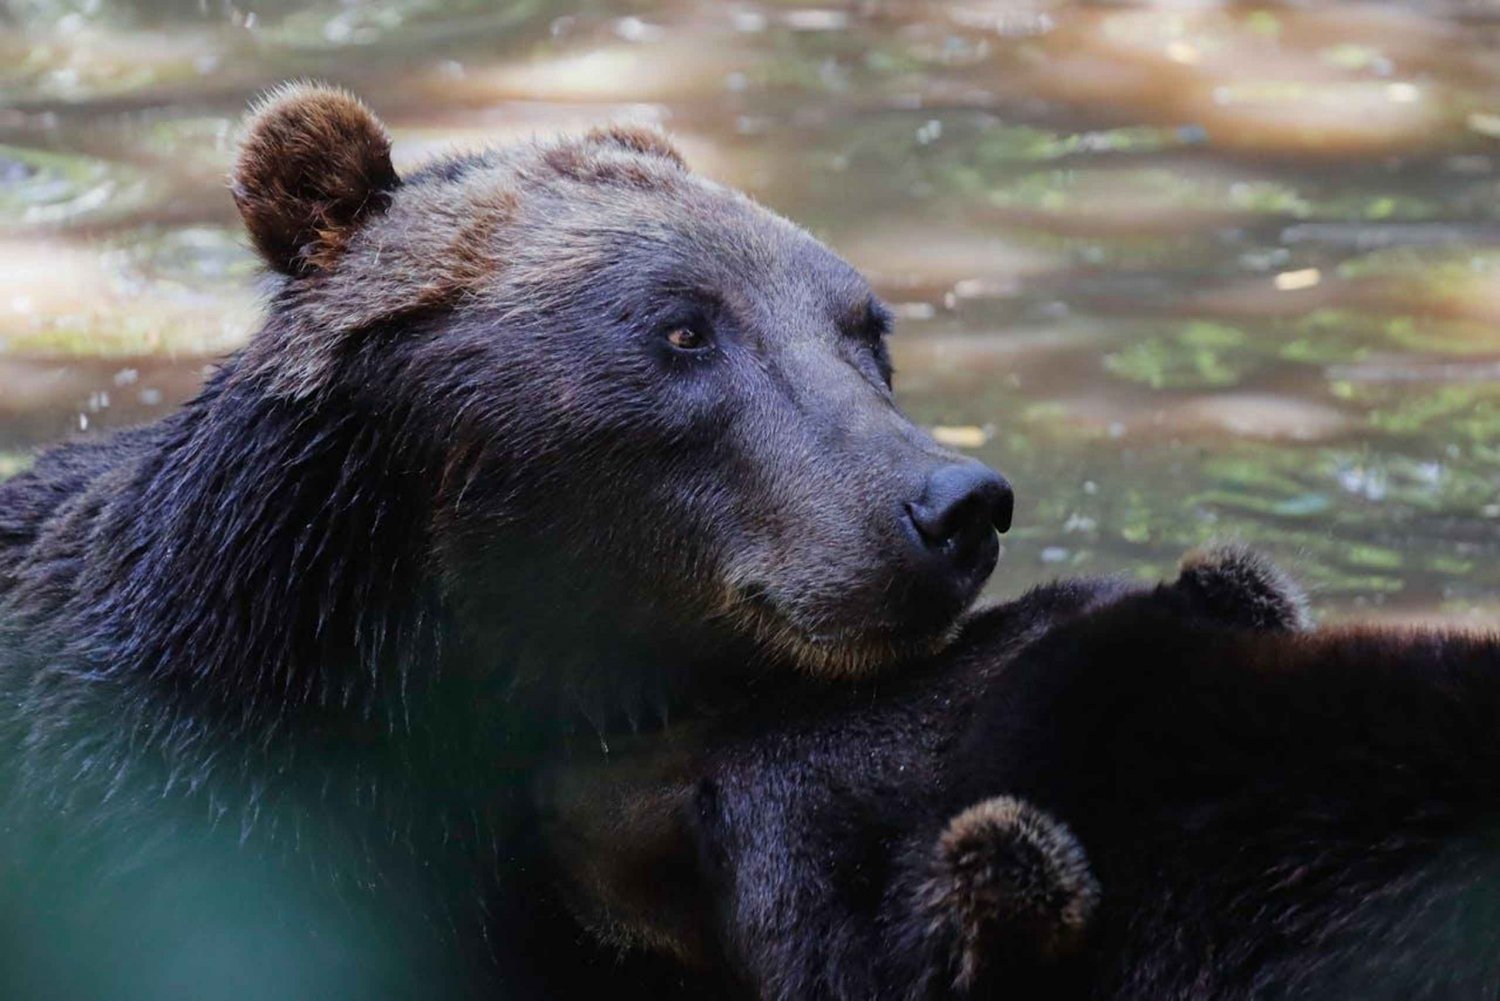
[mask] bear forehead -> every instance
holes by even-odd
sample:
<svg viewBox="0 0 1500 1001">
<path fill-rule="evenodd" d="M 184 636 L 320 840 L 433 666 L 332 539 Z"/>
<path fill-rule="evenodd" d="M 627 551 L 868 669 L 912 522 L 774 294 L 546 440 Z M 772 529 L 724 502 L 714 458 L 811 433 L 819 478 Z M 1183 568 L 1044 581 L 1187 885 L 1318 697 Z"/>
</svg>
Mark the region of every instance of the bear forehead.
<svg viewBox="0 0 1500 1001">
<path fill-rule="evenodd" d="M 444 157 L 410 173 L 393 193 L 387 210 L 369 219 L 349 241 L 336 263 L 324 272 L 289 283 L 284 303 L 325 331 L 354 330 L 409 313 L 464 304 L 518 306 L 526 292 L 546 294 L 593 275 L 636 273 L 678 265 L 692 269 L 704 282 L 729 276 L 756 283 L 775 273 L 803 274 L 837 268 L 857 276 L 804 231 L 738 192 L 691 173 L 660 132 L 616 127 L 581 137 Z"/>
</svg>

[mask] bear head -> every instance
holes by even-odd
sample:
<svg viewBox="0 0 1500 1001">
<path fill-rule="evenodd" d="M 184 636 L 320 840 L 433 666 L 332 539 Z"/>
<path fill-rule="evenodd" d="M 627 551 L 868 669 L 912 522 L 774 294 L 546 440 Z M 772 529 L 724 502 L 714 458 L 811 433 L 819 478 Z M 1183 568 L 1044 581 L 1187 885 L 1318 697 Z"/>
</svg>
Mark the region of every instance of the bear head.
<svg viewBox="0 0 1500 1001">
<path fill-rule="evenodd" d="M 429 532 L 434 568 L 469 627 L 507 641 L 553 637 L 556 647 L 686 663 L 744 649 L 748 665 L 784 661 L 826 676 L 857 673 L 942 643 L 992 570 L 1012 510 L 1009 485 L 982 465 L 944 450 L 896 408 L 885 341 L 892 320 L 861 275 L 807 233 L 734 191 L 694 175 L 662 134 L 629 126 L 441 159 L 401 177 L 392 166 L 386 129 L 354 96 L 326 86 L 290 85 L 269 95 L 248 122 L 230 185 L 273 284 L 267 323 L 245 352 L 235 377 L 312 411 L 329 398 L 357 398 L 399 451 L 390 461 L 416 464 L 431 487 Z"/>
</svg>

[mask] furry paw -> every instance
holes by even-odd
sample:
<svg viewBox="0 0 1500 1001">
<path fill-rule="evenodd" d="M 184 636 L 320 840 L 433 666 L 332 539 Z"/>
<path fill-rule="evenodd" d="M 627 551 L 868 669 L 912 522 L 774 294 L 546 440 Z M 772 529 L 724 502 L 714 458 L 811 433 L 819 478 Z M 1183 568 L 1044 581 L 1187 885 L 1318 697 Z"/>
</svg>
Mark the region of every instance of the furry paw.
<svg viewBox="0 0 1500 1001">
<path fill-rule="evenodd" d="M 946 943 L 954 988 L 963 994 L 984 977 L 1018 966 L 1035 969 L 1071 952 L 1080 946 L 1100 893 L 1081 845 L 1066 826 L 1030 804 L 1005 796 L 985 800 L 953 817 L 938 840 L 929 873 L 918 894 L 929 934 Z"/>
<path fill-rule="evenodd" d="M 1241 544 L 1215 546 L 1192 551 L 1184 558 L 1176 586 L 1192 595 L 1208 615 L 1217 620 L 1259 631 L 1300 631 L 1310 627 L 1311 621 L 1306 594 L 1292 578 L 1266 558 Z"/>
</svg>

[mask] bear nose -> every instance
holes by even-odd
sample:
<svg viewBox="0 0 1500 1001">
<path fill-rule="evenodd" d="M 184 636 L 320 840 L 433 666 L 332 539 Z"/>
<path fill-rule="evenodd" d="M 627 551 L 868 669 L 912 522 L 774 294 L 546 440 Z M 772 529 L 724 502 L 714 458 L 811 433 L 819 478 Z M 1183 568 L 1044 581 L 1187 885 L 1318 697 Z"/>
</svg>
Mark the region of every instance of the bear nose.
<svg viewBox="0 0 1500 1001">
<path fill-rule="evenodd" d="M 948 557 L 962 570 L 972 569 L 986 551 L 993 549 L 995 531 L 1005 533 L 1011 525 L 1014 501 L 1012 489 L 1002 476 L 978 462 L 966 461 L 942 466 L 928 476 L 920 500 L 907 505 L 908 515 L 927 549 Z"/>
</svg>

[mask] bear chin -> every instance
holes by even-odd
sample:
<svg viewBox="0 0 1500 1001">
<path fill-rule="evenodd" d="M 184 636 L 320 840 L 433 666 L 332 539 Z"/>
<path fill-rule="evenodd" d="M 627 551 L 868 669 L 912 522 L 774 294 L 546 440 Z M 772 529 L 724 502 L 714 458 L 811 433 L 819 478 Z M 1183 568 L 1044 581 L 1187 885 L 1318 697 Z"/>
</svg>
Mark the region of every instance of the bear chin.
<svg viewBox="0 0 1500 1001">
<path fill-rule="evenodd" d="M 933 631 L 905 633 L 893 627 L 856 629 L 844 628 L 816 632 L 803 627 L 790 615 L 759 594 L 752 593 L 735 602 L 726 616 L 735 630 L 747 636 L 772 659 L 788 662 L 796 669 L 811 677 L 832 680 L 856 679 L 881 673 L 901 663 L 937 654 L 953 642 L 961 631 L 963 616 L 954 616 L 944 628 Z"/>
</svg>

